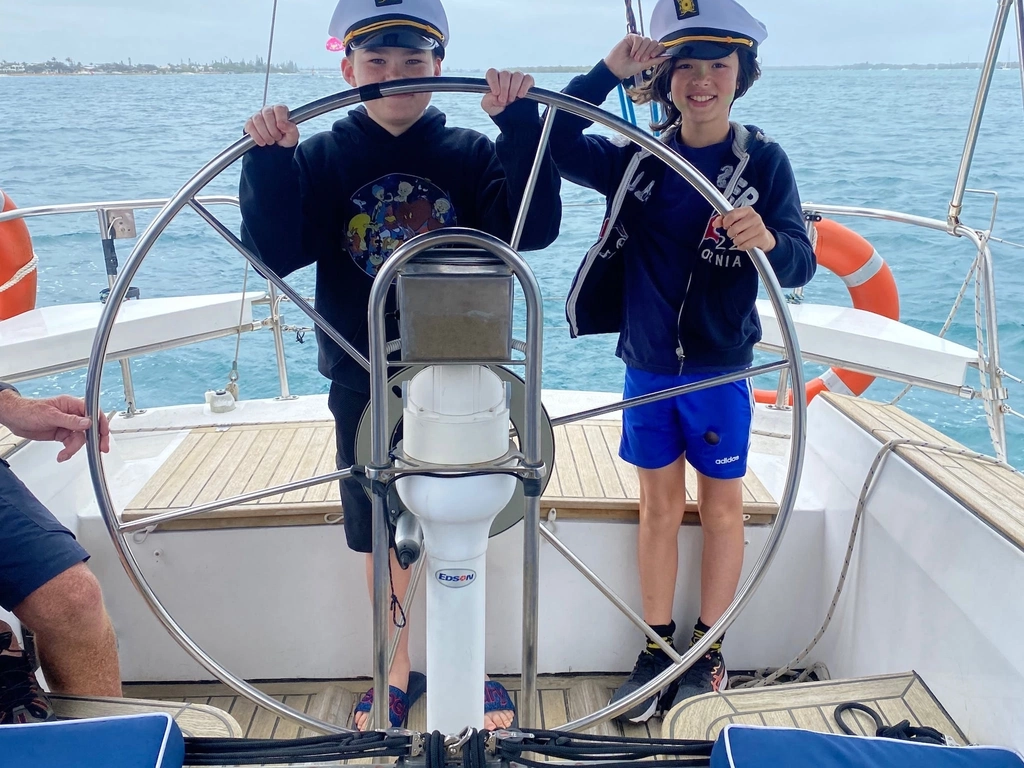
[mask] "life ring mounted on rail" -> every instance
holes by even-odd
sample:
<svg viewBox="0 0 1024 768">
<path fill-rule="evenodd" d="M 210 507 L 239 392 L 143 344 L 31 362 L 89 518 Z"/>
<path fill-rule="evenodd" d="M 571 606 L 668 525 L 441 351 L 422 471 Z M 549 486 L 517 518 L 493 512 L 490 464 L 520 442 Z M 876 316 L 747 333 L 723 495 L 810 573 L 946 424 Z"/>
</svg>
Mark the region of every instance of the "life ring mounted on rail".
<svg viewBox="0 0 1024 768">
<path fill-rule="evenodd" d="M 37 266 L 38 260 L 34 253 L 27 226 L 22 219 L 11 220 L 0 224 L 0 320 L 4 320 L 35 308 L 37 286 Z M 16 208 L 10 197 L 0 190 L 1 211 L 6 212 Z"/>
<path fill-rule="evenodd" d="M 813 222 L 813 245 L 818 264 L 840 277 L 846 285 L 855 308 L 899 320 L 899 299 L 898 290 L 890 268 L 870 243 L 860 235 L 835 221 L 820 219 Z M 870 375 L 838 368 L 831 368 L 823 374 L 807 382 L 804 392 L 808 403 L 822 391 L 858 396 L 864 392 L 875 378 Z M 755 402 L 774 405 L 777 398 L 777 391 L 758 389 L 754 391 Z M 787 402 L 792 404 L 792 390 L 787 394 Z"/>
</svg>

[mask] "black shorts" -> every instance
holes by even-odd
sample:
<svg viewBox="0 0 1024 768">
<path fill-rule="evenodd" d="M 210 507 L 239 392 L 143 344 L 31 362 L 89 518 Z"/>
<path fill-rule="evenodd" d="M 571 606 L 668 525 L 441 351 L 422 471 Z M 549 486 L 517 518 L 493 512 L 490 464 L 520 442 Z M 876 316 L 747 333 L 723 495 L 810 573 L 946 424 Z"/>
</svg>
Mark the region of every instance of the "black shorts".
<svg viewBox="0 0 1024 768">
<path fill-rule="evenodd" d="M 336 428 L 336 465 L 340 470 L 356 464 L 355 447 L 359 423 L 369 402 L 369 395 L 332 382 L 329 393 L 328 406 L 335 418 Z M 339 481 L 343 513 L 343 520 L 348 546 L 353 550 L 365 553 L 372 553 L 372 503 L 362 484 L 356 480 L 350 478 Z M 392 439 L 392 446 L 396 442 L 400 433 L 400 428 Z M 393 545 L 393 530 L 389 536 Z"/>
<path fill-rule="evenodd" d="M 15 475 L 6 462 L 0 459 L 0 606 L 11 611 L 37 589 L 73 566 L 88 559 L 89 555 L 77 541 L 72 533 L 57 520 Z"/>
</svg>

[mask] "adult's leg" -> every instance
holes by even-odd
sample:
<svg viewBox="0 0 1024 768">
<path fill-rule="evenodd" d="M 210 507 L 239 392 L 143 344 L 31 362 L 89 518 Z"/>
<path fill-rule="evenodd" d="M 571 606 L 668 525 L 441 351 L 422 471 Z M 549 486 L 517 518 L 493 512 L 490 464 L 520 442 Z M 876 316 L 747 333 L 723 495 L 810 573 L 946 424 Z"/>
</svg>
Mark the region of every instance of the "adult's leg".
<svg viewBox="0 0 1024 768">
<path fill-rule="evenodd" d="M 78 563 L 35 590 L 12 610 L 20 621 L 34 632 L 39 660 L 52 691 L 68 694 L 121 697 L 121 686 L 116 637 L 104 605 L 100 585 L 85 563 Z"/>
<path fill-rule="evenodd" d="M 6 464 L 0 463 L 0 573 L 0 605 L 10 610 L 36 634 L 39 658 L 50 684 L 55 691 L 84 695 L 121 695 L 115 637 L 103 603 L 99 584 L 84 562 L 89 556 L 70 533 L 17 478 Z"/>
</svg>

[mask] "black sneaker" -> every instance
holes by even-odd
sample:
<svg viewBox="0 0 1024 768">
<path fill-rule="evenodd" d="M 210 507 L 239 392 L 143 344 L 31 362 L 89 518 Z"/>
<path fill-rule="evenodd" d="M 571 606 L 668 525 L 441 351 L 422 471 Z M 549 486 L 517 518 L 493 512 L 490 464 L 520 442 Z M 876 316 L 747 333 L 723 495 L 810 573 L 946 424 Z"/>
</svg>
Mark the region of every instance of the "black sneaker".
<svg viewBox="0 0 1024 768">
<path fill-rule="evenodd" d="M 640 654 L 631 674 L 623 684 L 612 695 L 610 704 L 620 700 L 642 687 L 659 675 L 673 663 L 664 653 L 653 653 L 645 648 Z M 663 690 L 655 692 L 650 696 L 615 718 L 618 722 L 628 722 L 637 723 L 646 722 L 657 710 Z"/>
<path fill-rule="evenodd" d="M 12 632 L 2 632 L 0 636 L 0 725 L 50 721 L 56 719 L 53 709 L 45 693 L 40 689 L 33 669 L 24 651 L 10 652 L 13 636 Z"/>
<path fill-rule="evenodd" d="M 664 709 L 669 710 L 686 699 L 706 693 L 717 692 L 725 689 L 728 681 L 727 672 L 722 654 L 718 651 L 710 651 L 697 661 L 678 681 L 670 705 Z"/>
</svg>

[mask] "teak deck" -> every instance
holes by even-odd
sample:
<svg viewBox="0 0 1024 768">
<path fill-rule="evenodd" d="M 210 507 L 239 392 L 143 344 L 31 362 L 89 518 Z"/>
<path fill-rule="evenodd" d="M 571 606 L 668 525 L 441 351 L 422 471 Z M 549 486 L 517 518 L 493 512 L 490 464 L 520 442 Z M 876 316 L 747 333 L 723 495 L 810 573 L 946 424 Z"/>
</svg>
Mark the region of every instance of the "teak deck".
<svg viewBox="0 0 1024 768">
<path fill-rule="evenodd" d="M 333 421 L 192 428 L 190 432 L 124 510 L 124 521 L 133 521 L 163 512 L 215 501 L 335 471 L 335 446 Z M 621 424 L 610 421 L 592 421 L 555 428 L 555 466 L 542 500 L 542 513 L 554 508 L 561 519 L 586 519 L 629 522 L 638 520 L 639 486 L 635 469 L 617 457 Z M 330 482 L 162 525 L 163 530 L 172 530 L 326 524 L 337 521 L 342 507 L 337 482 Z M 778 504 L 750 470 L 743 480 L 744 511 L 748 524 L 768 524 L 777 513 Z M 686 522 L 697 523 L 696 474 L 688 466 Z"/>
</svg>

